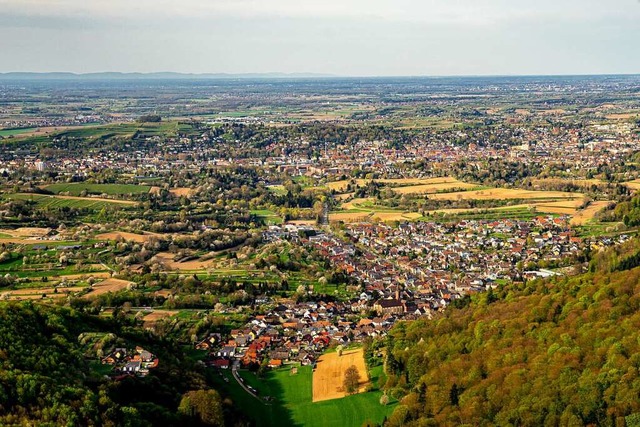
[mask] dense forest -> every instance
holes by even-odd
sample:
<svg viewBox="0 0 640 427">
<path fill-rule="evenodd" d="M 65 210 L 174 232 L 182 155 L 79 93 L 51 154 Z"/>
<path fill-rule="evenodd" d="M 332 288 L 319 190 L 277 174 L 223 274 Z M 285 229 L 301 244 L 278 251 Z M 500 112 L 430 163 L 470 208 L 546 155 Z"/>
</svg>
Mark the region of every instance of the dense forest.
<svg viewBox="0 0 640 427">
<path fill-rule="evenodd" d="M 460 425 L 604 425 L 639 425 L 640 413 L 640 268 L 621 271 L 625 266 L 624 260 L 635 256 L 637 244 L 632 243 L 596 257 L 589 274 L 570 278 L 564 277 L 511 285 L 473 297 L 468 301 L 450 309 L 439 319 L 399 324 L 389 336 L 386 366 L 389 377 L 386 384 L 387 392 L 400 399 L 400 404 L 387 421 L 387 426 Z"/>
<path fill-rule="evenodd" d="M 208 388 L 204 370 L 185 357 L 179 346 L 170 341 L 153 339 L 146 333 L 131 325 L 123 318 L 102 318 L 82 314 L 72 309 L 28 302 L 0 304 L 0 426 L 41 426 L 112 426 L 245 425 L 243 416 L 235 412 L 230 401 L 224 399 L 214 390 Z M 99 374 L 95 365 L 100 363 L 95 357 L 90 358 L 81 338 L 88 334 L 101 332 L 118 335 L 120 344 L 142 345 L 157 354 L 161 362 L 156 370 L 145 378 L 126 378 L 120 381 L 113 381 Z"/>
</svg>

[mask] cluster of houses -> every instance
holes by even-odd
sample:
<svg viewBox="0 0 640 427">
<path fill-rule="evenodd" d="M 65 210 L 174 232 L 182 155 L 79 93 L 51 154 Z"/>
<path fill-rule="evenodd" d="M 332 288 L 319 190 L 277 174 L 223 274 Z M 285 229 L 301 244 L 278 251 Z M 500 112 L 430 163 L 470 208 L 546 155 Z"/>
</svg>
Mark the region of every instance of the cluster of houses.
<svg viewBox="0 0 640 427">
<path fill-rule="evenodd" d="M 577 255 L 587 247 L 595 250 L 625 241 L 629 236 L 581 238 L 569 227 L 568 217 L 540 216 L 528 221 L 504 219 L 500 220 L 462 220 L 451 223 L 423 222 L 403 222 L 396 226 L 380 223 L 345 224 L 344 236 L 305 226 L 303 230 L 294 225 L 272 226 L 262 235 L 266 241 L 285 239 L 309 246 L 331 262 L 336 269 L 357 279 L 364 289 L 359 299 L 350 303 L 352 312 L 375 311 L 378 315 L 411 316 L 431 316 L 433 312 L 444 308 L 452 301 L 467 294 L 486 290 L 510 281 L 517 281 L 557 274 L 537 267 L 539 264 L 572 265 Z"/>
<path fill-rule="evenodd" d="M 113 366 L 113 372 L 116 377 L 129 376 L 145 377 L 150 371 L 158 366 L 159 360 L 155 355 L 141 347 L 137 346 L 134 349 L 128 349 L 123 347 L 115 348 L 106 356 L 101 359 L 101 363 Z"/>
<path fill-rule="evenodd" d="M 399 317 L 387 314 L 370 318 L 355 316 L 353 302 L 315 302 L 299 303 L 283 301 L 266 314 L 256 315 L 242 328 L 232 330 L 227 337 L 217 333 L 208 334 L 194 345 L 196 349 L 208 352 L 208 365 L 222 369 L 226 369 L 236 364 L 247 367 L 265 364 L 269 367 L 275 368 L 292 363 L 299 363 L 303 365 L 313 365 L 325 349 L 331 346 L 360 342 L 368 337 L 384 336 Z"/>
</svg>

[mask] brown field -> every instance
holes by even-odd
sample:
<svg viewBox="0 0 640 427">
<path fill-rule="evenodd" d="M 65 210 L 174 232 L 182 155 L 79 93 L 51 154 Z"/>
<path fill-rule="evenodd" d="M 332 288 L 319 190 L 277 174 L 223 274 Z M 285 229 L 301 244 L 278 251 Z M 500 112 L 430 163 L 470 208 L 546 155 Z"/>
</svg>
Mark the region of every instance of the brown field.
<svg viewBox="0 0 640 427">
<path fill-rule="evenodd" d="M 0 299 L 18 300 L 31 299 L 40 299 L 44 293 L 49 298 L 59 298 L 66 297 L 70 293 L 79 292 L 86 289 L 86 287 L 70 287 L 58 288 L 56 294 L 55 288 L 48 287 L 46 288 L 36 288 L 20 289 L 5 291 L 0 294 Z"/>
<path fill-rule="evenodd" d="M 313 402 L 341 398 L 347 395 L 342 389 L 342 385 L 346 369 L 353 365 L 356 366 L 361 376 L 358 393 L 363 392 L 365 387 L 368 382 L 368 378 L 362 349 L 344 351 L 342 356 L 338 356 L 337 352 L 328 353 L 323 355 L 318 359 L 317 366 L 313 373 Z"/>
<path fill-rule="evenodd" d="M 518 199 L 565 199 L 570 200 L 577 199 L 581 199 L 585 196 L 579 193 L 575 193 L 555 191 L 537 191 L 517 189 L 492 188 L 483 190 L 455 192 L 449 193 L 439 193 L 428 196 L 432 199 L 441 200 L 458 200 L 465 199 L 488 200 L 497 199 L 495 200 Z"/>
<path fill-rule="evenodd" d="M 149 241 L 152 237 L 156 237 L 159 235 L 150 233 L 148 234 L 137 234 L 128 232 L 118 231 L 113 232 L 103 233 L 96 236 L 96 240 L 115 240 L 122 239 L 128 241 L 132 241 L 138 243 L 143 243 Z"/>
<path fill-rule="evenodd" d="M 193 189 L 189 188 L 172 188 L 174 189 L 170 189 L 169 192 L 179 197 L 182 196 L 186 196 L 190 195 L 193 191 Z"/>
<path fill-rule="evenodd" d="M 149 190 L 149 194 L 158 195 L 160 193 L 161 189 L 160 187 L 156 186 L 152 186 Z"/>
<path fill-rule="evenodd" d="M 150 313 L 146 315 L 142 318 L 144 327 L 149 328 L 154 326 L 156 322 L 163 319 L 171 317 L 178 314 L 180 312 L 177 310 L 155 310 Z"/>
<path fill-rule="evenodd" d="M 199 260 L 193 260 L 184 262 L 180 262 L 174 261 L 175 254 L 168 252 L 161 252 L 154 256 L 153 260 L 154 259 L 167 267 L 172 270 L 203 270 L 208 268 L 212 266 L 213 262 L 212 260 L 203 261 Z"/>
<path fill-rule="evenodd" d="M 125 289 L 130 285 L 134 283 L 129 281 L 114 278 L 110 278 L 98 283 L 97 283 L 92 286 L 92 290 L 86 295 L 83 297 L 90 298 L 111 292 L 116 292 Z"/>
</svg>

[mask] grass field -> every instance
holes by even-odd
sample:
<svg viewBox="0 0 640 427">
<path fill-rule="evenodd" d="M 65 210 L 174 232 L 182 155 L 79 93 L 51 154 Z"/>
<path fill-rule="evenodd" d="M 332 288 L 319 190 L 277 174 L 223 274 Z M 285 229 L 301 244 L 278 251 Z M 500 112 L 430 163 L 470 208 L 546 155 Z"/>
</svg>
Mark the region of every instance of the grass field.
<svg viewBox="0 0 640 427">
<path fill-rule="evenodd" d="M 19 135 L 23 134 L 30 133 L 36 130 L 36 128 L 22 128 L 18 129 L 1 129 L 0 132 L 0 137 L 6 137 Z"/>
<path fill-rule="evenodd" d="M 327 426 L 358 427 L 368 420 L 379 423 L 394 410 L 395 405 L 382 406 L 379 402 L 382 392 L 378 391 L 358 394 L 339 399 L 328 400 L 312 403 L 312 367 L 299 367 L 297 373 L 292 376 L 290 367 L 268 372 L 264 379 L 258 379 L 254 374 L 247 371 L 240 372 L 246 383 L 257 389 L 260 396 L 271 396 L 276 399 L 268 404 L 258 400 L 244 391 L 231 376 L 231 372 L 222 372 L 223 377 L 212 373 L 212 377 L 218 383 L 218 388 L 224 389 L 239 406 L 252 409 L 246 412 L 255 419 L 257 426 L 299 426 L 322 427 Z M 372 380 L 376 379 L 382 368 L 378 367 L 372 375 Z M 223 382 L 222 377 L 228 378 L 229 382 Z"/>
<path fill-rule="evenodd" d="M 282 224 L 283 220 L 281 216 L 270 210 L 264 209 L 259 210 L 251 210 L 250 213 L 262 219 L 268 225 L 277 225 Z"/>
<path fill-rule="evenodd" d="M 119 205 L 126 206 L 132 206 L 137 203 L 132 201 L 103 199 L 86 197 L 64 196 L 55 196 L 26 193 L 15 193 L 11 194 L 3 194 L 4 199 L 34 201 L 38 207 L 57 208 L 67 207 L 72 208 L 96 210 L 100 210 L 106 207 L 111 207 Z"/>
<path fill-rule="evenodd" d="M 124 184 L 101 184 L 79 183 L 61 183 L 46 186 L 45 189 L 54 193 L 67 193 L 72 196 L 79 196 L 84 192 L 88 194 L 124 195 L 129 194 L 141 194 L 148 193 L 151 187 L 146 185 Z"/>
</svg>

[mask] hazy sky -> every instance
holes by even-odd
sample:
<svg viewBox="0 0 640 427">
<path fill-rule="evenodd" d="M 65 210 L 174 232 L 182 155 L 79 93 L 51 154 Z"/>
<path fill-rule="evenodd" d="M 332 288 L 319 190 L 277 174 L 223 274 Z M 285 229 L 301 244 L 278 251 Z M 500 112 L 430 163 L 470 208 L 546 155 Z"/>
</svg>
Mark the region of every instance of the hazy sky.
<svg viewBox="0 0 640 427">
<path fill-rule="evenodd" d="M 314 72 L 347 75 L 439 75 L 640 73 L 640 0 L 231 0 L 0 0 L 0 71 L 71 71 L 75 72 L 126 71 L 230 72 Z"/>
</svg>

